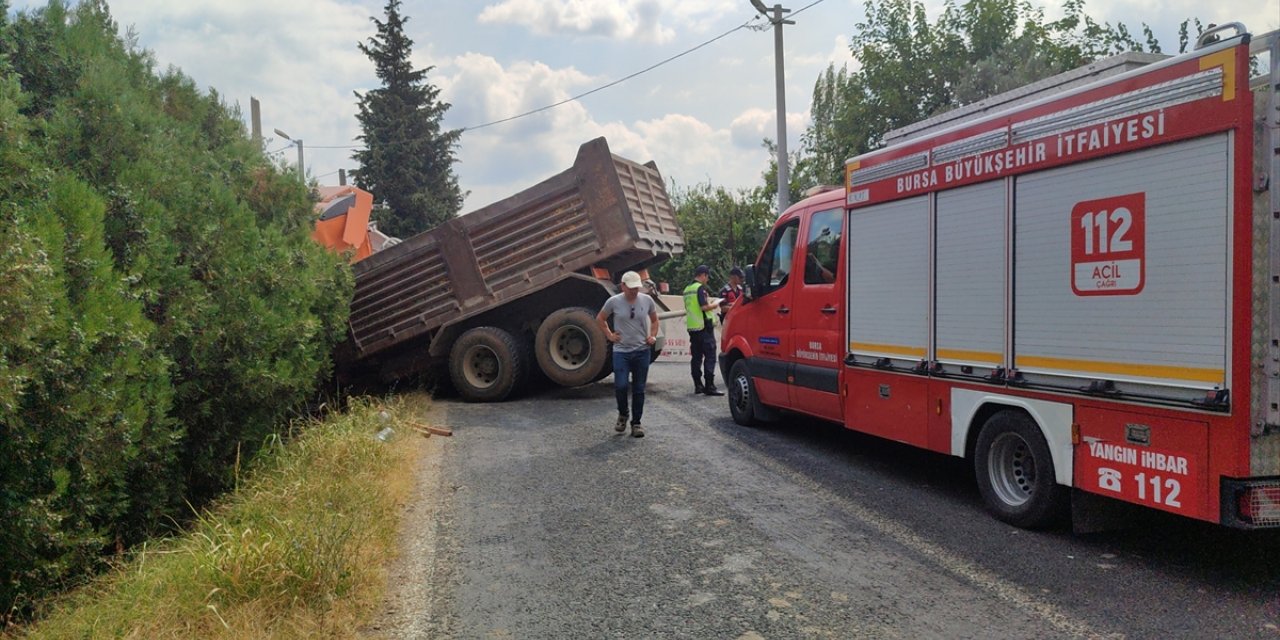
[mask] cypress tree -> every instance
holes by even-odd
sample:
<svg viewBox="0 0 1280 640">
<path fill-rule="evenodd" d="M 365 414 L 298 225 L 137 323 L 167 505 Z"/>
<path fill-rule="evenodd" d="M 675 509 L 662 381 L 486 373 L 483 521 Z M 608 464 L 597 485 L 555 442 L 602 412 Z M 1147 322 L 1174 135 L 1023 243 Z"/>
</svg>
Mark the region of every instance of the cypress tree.
<svg viewBox="0 0 1280 640">
<path fill-rule="evenodd" d="M 355 174 L 355 183 L 389 206 L 378 218 L 379 228 L 391 236 L 406 237 L 433 228 L 456 216 L 464 198 L 453 169 L 454 153 L 462 130 L 441 130 L 441 119 L 451 105 L 439 100 L 439 89 L 425 80 L 432 68 L 414 69 L 410 61 L 413 41 L 403 31 L 408 18 L 400 13 L 400 0 L 387 0 L 384 20 L 373 19 L 378 33 L 357 47 L 375 63 L 376 73 L 383 85 L 362 95 L 357 92 L 363 147 L 352 156 L 360 164 Z"/>
</svg>

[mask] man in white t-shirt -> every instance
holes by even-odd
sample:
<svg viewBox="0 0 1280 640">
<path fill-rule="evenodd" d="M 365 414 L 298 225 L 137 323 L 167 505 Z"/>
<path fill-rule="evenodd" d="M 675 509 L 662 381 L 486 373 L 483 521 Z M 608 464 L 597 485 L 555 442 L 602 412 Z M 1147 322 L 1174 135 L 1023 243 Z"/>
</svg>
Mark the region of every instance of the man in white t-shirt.
<svg viewBox="0 0 1280 640">
<path fill-rule="evenodd" d="M 638 273 L 628 270 L 621 279 L 622 292 L 609 298 L 597 315 L 597 321 L 609 340 L 613 344 L 613 372 L 618 414 L 615 431 L 621 433 L 625 431 L 629 417 L 632 436 L 639 438 L 645 436 L 641 424 L 647 375 L 650 363 L 650 348 L 655 343 L 659 325 L 656 302 L 648 295 L 640 292 L 643 283 Z M 628 387 L 630 387 L 631 409 L 628 411 Z M 612 315 L 613 329 L 607 322 Z"/>
</svg>

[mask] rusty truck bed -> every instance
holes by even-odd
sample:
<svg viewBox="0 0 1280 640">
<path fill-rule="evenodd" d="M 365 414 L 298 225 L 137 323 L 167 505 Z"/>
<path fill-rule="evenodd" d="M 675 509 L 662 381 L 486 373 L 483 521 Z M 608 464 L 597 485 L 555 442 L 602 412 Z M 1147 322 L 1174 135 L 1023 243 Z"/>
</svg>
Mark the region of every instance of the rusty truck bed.
<svg viewBox="0 0 1280 640">
<path fill-rule="evenodd" d="M 358 357 L 368 356 L 494 308 L 596 265 L 612 272 L 652 264 L 682 250 L 683 241 L 661 176 L 652 162 L 644 165 L 611 154 L 604 137 L 582 144 L 572 168 L 512 196 L 455 219 L 435 229 L 412 237 L 355 265 L 356 288 L 350 316 L 350 337 Z"/>
</svg>

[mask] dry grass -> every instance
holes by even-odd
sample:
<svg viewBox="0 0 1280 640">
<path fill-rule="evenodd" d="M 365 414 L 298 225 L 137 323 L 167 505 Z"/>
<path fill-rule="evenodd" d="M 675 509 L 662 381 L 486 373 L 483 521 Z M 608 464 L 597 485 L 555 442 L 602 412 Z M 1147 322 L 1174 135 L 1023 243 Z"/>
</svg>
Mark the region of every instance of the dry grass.
<svg viewBox="0 0 1280 640">
<path fill-rule="evenodd" d="M 426 411 L 425 396 L 408 396 L 385 402 L 356 402 L 347 413 L 301 426 L 295 439 L 264 456 L 235 493 L 201 516 L 187 535 L 143 548 L 111 574 L 49 606 L 49 614 L 39 623 L 9 635 L 27 638 L 352 638 L 376 614 L 386 586 L 386 562 L 395 554 L 401 506 L 409 499 L 424 440 L 403 424 Z M 384 426 L 383 409 L 397 433 L 390 442 L 379 442 L 373 435 Z"/>
</svg>

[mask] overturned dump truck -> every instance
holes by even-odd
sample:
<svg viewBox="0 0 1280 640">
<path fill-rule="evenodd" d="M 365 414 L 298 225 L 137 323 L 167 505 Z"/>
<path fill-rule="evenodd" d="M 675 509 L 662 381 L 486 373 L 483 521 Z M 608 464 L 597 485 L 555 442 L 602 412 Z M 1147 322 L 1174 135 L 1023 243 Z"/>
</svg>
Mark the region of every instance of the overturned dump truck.
<svg viewBox="0 0 1280 640">
<path fill-rule="evenodd" d="M 339 377 L 375 374 L 385 383 L 447 363 L 450 378 L 464 400 L 497 402 L 520 390 L 536 369 L 561 386 L 578 386 L 606 377 L 613 371 L 610 345 L 593 318 L 626 270 L 643 270 L 683 251 L 683 240 L 662 177 L 652 161 L 643 165 L 612 154 L 603 136 L 581 145 L 572 168 L 512 196 L 413 237 L 354 264 L 356 287 L 349 320 L 349 340 L 338 352 Z"/>
</svg>

